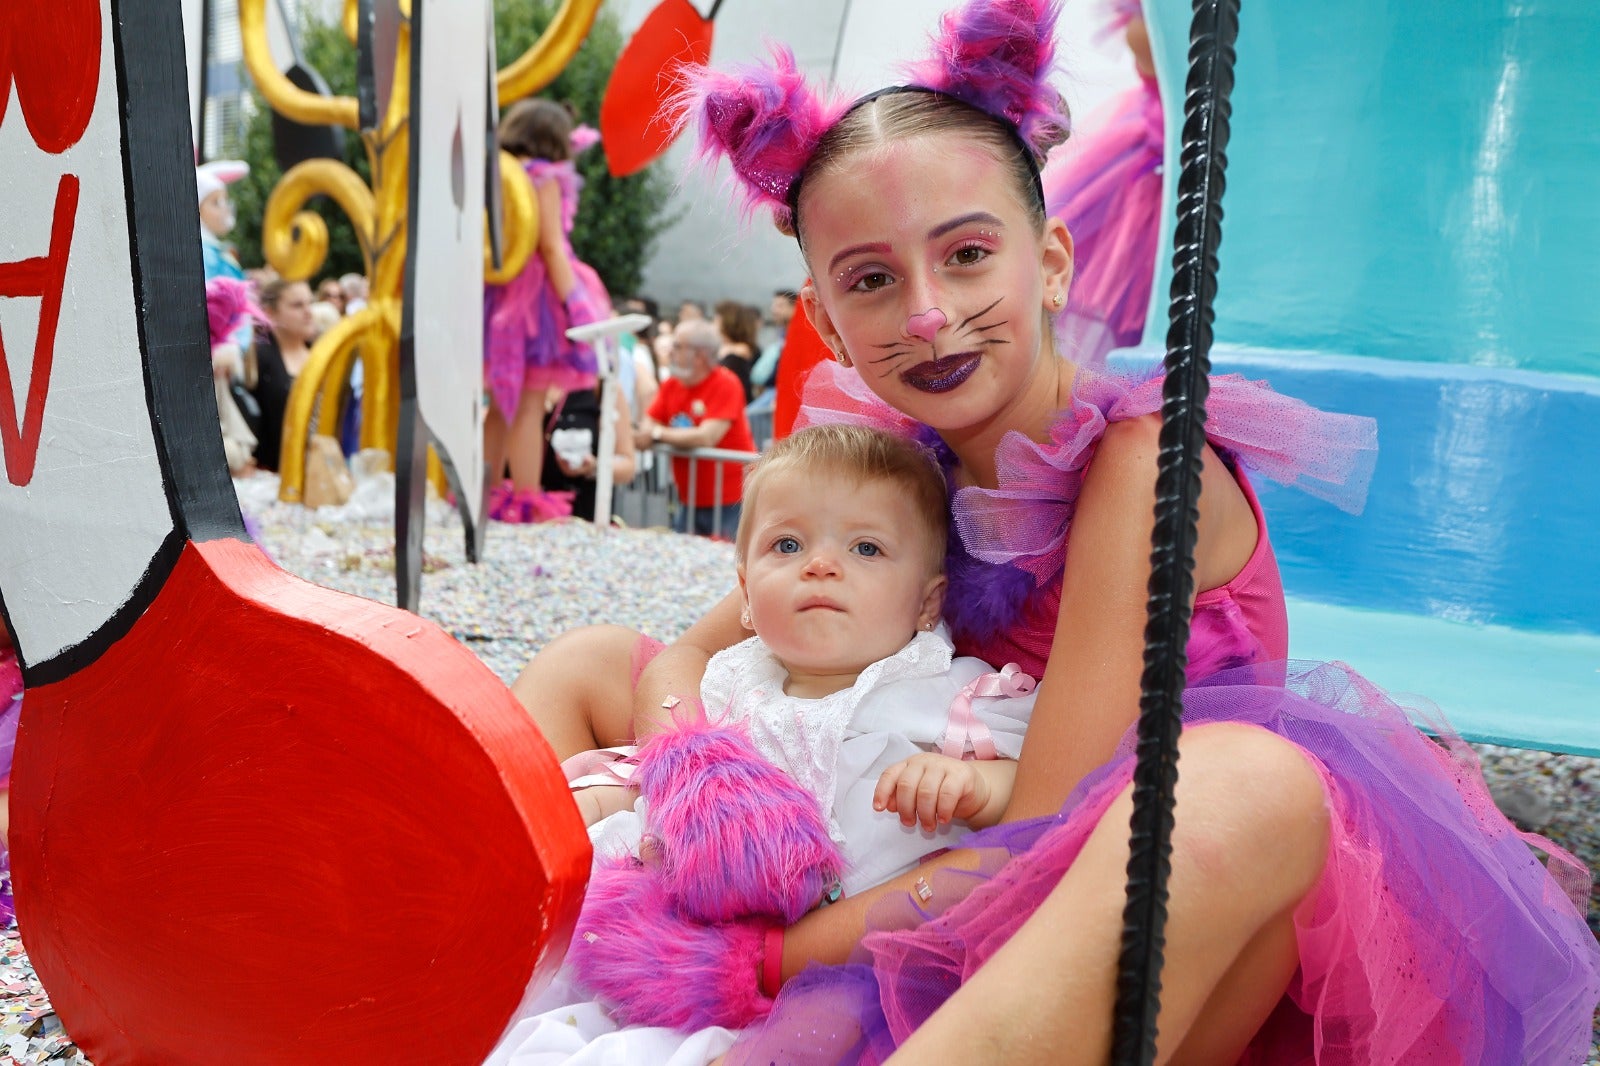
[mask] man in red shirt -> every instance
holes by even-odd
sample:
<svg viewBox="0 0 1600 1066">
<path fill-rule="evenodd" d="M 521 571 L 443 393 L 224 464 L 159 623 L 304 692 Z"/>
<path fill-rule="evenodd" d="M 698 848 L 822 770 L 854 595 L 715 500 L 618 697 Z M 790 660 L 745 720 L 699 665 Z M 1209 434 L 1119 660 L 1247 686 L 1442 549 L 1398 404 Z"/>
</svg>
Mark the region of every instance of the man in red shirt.
<svg viewBox="0 0 1600 1066">
<path fill-rule="evenodd" d="M 736 374 L 716 363 L 721 338 L 714 323 L 704 321 L 681 322 L 675 330 L 670 362 L 671 376 L 661 387 L 634 436 L 636 445 L 644 449 L 658 443 L 684 449 L 707 448 L 755 452 L 754 442 L 745 413 L 744 389 Z M 673 471 L 681 506 L 673 524 L 678 531 L 732 539 L 738 525 L 743 482 L 743 463 L 694 460 L 692 478 L 689 459 L 674 457 Z"/>
</svg>

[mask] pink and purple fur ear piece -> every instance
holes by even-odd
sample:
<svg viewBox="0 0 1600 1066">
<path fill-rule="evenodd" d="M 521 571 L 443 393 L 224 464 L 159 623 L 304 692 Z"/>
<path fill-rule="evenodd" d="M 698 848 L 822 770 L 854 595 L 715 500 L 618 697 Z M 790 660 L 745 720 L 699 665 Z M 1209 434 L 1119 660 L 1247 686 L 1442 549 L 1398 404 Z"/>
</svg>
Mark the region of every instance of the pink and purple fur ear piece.
<svg viewBox="0 0 1600 1066">
<path fill-rule="evenodd" d="M 647 830 L 656 840 L 664 885 L 684 914 L 709 922 L 757 916 L 790 924 L 812 909 L 843 873 L 844 861 L 816 799 L 763 757 L 737 727 L 714 725 L 700 715 L 650 739 L 640 751 L 635 781 L 648 803 Z"/>
<path fill-rule="evenodd" d="M 971 0 L 942 17 L 940 31 L 931 37 L 931 57 L 904 67 L 908 83 L 948 94 L 980 110 L 1012 122 L 1025 143 L 1040 151 L 1060 141 L 1070 128 L 1070 120 L 1059 93 L 1049 84 L 1054 62 L 1056 27 L 1062 0 Z"/>
<path fill-rule="evenodd" d="M 720 72 L 700 65 L 682 68 L 685 88 L 669 106 L 677 126 L 698 125 L 698 158 L 708 165 L 726 155 L 736 176 L 746 217 L 762 206 L 771 208 L 780 227 L 790 225 L 789 192 L 825 134 L 853 105 L 836 94 L 818 92 L 806 83 L 789 48 L 773 44 L 771 65 L 751 64 Z M 932 57 L 904 68 L 908 84 L 943 92 L 1016 125 L 1023 141 L 1040 152 L 1065 137 L 1071 122 L 1060 96 L 1050 85 L 1061 0 L 971 0 L 943 17 L 940 32 L 931 38 Z"/>
<path fill-rule="evenodd" d="M 773 1002 L 760 992 L 759 977 L 767 925 L 759 921 L 704 923 L 685 916 L 672 901 L 659 870 L 626 856 L 599 861 L 591 878 L 567 958 L 580 986 L 607 1005 L 616 1019 L 623 1024 L 664 1026 L 687 1032 L 716 1025 L 741 1028 L 767 1015 Z"/>
<path fill-rule="evenodd" d="M 724 72 L 697 65 L 683 70 L 686 89 L 670 104 L 677 126 L 698 123 L 698 158 L 709 166 L 720 156 L 727 156 L 739 183 L 746 216 L 763 206 L 772 208 L 780 226 L 788 222 L 790 188 L 808 162 L 821 138 L 849 109 L 849 101 L 814 90 L 800 72 L 792 52 L 786 46 L 770 44 L 771 65 L 748 64 Z"/>
</svg>

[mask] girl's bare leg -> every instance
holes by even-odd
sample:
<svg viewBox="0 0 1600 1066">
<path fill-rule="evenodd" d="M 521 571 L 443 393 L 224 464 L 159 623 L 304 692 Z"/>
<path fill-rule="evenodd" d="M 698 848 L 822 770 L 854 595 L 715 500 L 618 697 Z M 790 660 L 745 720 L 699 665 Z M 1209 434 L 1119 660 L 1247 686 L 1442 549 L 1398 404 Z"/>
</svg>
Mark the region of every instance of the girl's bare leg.
<svg viewBox="0 0 1600 1066">
<path fill-rule="evenodd" d="M 510 465 L 511 479 L 515 490 L 538 490 L 541 486 L 546 410 L 545 406 L 546 390 L 525 390 L 511 425 L 507 447 Z"/>
<path fill-rule="evenodd" d="M 1328 812 L 1320 778 L 1296 747 L 1262 729 L 1219 723 L 1194 729 L 1182 737 L 1158 1041 L 1158 1063 L 1233 1063 L 1281 998 L 1299 962 L 1291 916 L 1316 884 L 1327 856 Z M 1103 1063 L 1109 1058 L 1132 804 L 1130 787 L 1114 802 L 1059 885 L 1014 936 L 894 1054 L 889 1066 L 971 1063 Z"/>
<path fill-rule="evenodd" d="M 491 403 L 486 414 L 484 426 L 484 460 L 487 473 L 487 483 L 490 488 L 499 486 L 504 477 L 506 461 L 506 451 L 509 428 L 498 408 Z"/>
<path fill-rule="evenodd" d="M 573 630 L 556 637 L 535 656 L 511 687 L 514 695 L 524 704 L 559 759 L 564 760 L 583 751 L 631 743 L 633 739 L 633 653 L 640 634 L 619 625 L 596 625 Z"/>
</svg>

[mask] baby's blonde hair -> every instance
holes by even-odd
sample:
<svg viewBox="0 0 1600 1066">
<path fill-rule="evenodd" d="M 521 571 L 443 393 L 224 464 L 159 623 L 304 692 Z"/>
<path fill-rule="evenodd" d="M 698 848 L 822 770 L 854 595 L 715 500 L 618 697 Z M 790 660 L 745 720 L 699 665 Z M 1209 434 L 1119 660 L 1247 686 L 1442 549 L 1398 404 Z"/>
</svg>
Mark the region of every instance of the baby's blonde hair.
<svg viewBox="0 0 1600 1066">
<path fill-rule="evenodd" d="M 745 477 L 742 510 L 735 543 L 737 561 L 744 562 L 763 486 L 775 473 L 798 470 L 814 477 L 845 477 L 859 484 L 882 480 L 904 490 L 928 538 L 930 575 L 943 572 L 948 528 L 948 491 L 944 475 L 930 451 L 918 443 L 881 430 L 855 425 L 834 424 L 807 427 L 773 443 Z"/>
</svg>

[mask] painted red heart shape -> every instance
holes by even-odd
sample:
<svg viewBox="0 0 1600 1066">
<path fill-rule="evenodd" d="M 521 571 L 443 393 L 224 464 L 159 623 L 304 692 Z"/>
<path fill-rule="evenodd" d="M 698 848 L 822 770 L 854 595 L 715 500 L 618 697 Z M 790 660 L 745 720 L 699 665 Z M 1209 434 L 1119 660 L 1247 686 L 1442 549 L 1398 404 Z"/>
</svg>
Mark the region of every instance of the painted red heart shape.
<svg viewBox="0 0 1600 1066">
<path fill-rule="evenodd" d="M 57 155 L 74 145 L 82 136 L 93 113 L 99 78 L 102 30 L 100 0 L 54 0 L 50 3 L 0 3 L 0 123 L 6 118 L 13 80 L 20 112 L 35 142 L 46 152 Z"/>
</svg>

